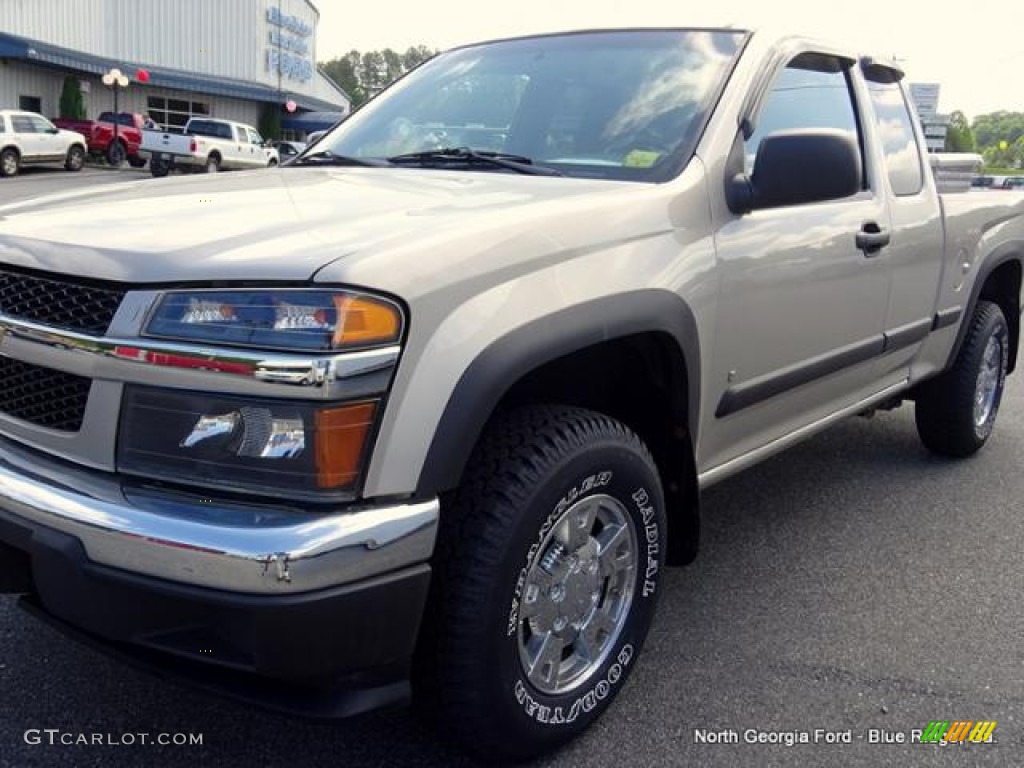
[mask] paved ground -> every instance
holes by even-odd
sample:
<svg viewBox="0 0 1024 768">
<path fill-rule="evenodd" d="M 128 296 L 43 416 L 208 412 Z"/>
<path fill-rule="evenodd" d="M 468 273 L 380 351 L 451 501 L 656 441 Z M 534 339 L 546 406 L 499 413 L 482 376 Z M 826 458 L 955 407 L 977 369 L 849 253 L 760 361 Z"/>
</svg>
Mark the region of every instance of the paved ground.
<svg viewBox="0 0 1024 768">
<path fill-rule="evenodd" d="M 126 166 L 120 170 L 89 165 L 79 172 L 66 172 L 61 166 L 29 166 L 21 169 L 19 175 L 11 178 L 0 178 L 0 205 L 52 193 L 71 190 L 84 187 L 151 178 L 148 170 L 136 170 Z"/>
<path fill-rule="evenodd" d="M 919 448 L 909 407 L 868 420 L 853 420 L 711 490 L 706 497 L 706 537 L 699 562 L 668 577 L 658 620 L 639 667 L 615 706 L 588 736 L 541 765 L 564 766 L 700 765 L 705 766 L 804 766 L 1015 765 L 1024 760 L 1024 574 L 1021 569 L 1024 427 L 1024 382 L 1012 380 L 994 437 L 980 456 L 964 462 L 936 461 Z M 0 613 L 0 766 L 264 765 L 457 766 L 464 762 L 402 711 L 337 725 L 320 725 L 274 716 L 176 687 L 121 667 L 22 615 L 9 598 L 2 598 Z M 868 728 L 907 733 L 934 719 L 997 719 L 996 746 L 870 745 Z M 202 747 L 107 746 L 69 747 L 25 744 L 23 733 L 27 729 L 57 728 L 74 733 L 202 733 Z M 852 744 L 775 746 L 742 744 L 745 729 L 809 731 L 819 728 L 851 732 Z M 742 743 L 725 746 L 695 743 L 695 729 L 736 730 Z"/>
<path fill-rule="evenodd" d="M 615 706 L 591 733 L 541 766 L 699 765 L 704 766 L 1002 766 L 1024 764 L 1024 574 L 1022 564 L 1024 476 L 1024 380 L 1013 379 L 994 436 L 980 457 L 958 463 L 932 459 L 918 446 L 910 407 L 869 420 L 852 420 L 706 493 L 704 549 L 697 565 L 668 574 L 658 620 L 640 664 Z M 0 597 L 0 768 L 36 766 L 249 766 L 253 765 L 458 766 L 465 762 L 402 711 L 335 725 L 312 724 L 268 714 L 166 684 L 83 649 L 21 613 L 10 598 Z M 997 719 L 996 746 L 870 745 L 868 729 L 907 733 L 935 719 Z M 0 179 L 0 203 L 81 184 L 104 184 L 145 177 L 144 172 L 89 169 L 79 174 L 31 169 L 16 179 Z M 56 729 L 73 734 L 202 733 L 203 746 L 58 746 L 25 743 L 27 729 Z M 849 731 L 852 744 L 760 745 L 742 743 L 745 731 L 810 731 Z M 695 730 L 736 731 L 741 743 L 732 746 L 695 743 Z"/>
</svg>

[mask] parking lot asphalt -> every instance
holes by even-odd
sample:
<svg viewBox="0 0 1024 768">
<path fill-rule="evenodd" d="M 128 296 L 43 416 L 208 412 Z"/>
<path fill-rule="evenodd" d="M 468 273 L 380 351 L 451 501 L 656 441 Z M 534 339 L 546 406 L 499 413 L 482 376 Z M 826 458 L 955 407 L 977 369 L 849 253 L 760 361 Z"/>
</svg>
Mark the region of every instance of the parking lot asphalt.
<svg viewBox="0 0 1024 768">
<path fill-rule="evenodd" d="M 995 433 L 978 457 L 957 462 L 931 458 L 917 442 L 911 406 L 867 420 L 855 418 L 711 489 L 704 496 L 703 546 L 697 564 L 667 573 L 656 623 L 634 674 L 607 715 L 584 737 L 537 766 L 1004 766 L 1024 764 L 1024 572 L 1021 553 L 1024 542 L 1024 378 L 1024 370 L 1010 379 Z M 0 768 L 43 766 L 248 766 L 255 765 L 458 766 L 470 764 L 402 709 L 335 724 L 313 723 L 268 713 L 181 687 L 123 666 L 77 644 L 18 610 L 14 598 L 0 596 Z M 933 720 L 996 720 L 995 745 L 871 744 L 870 730 L 907 736 Z M 43 730 L 123 742 L 125 734 L 201 734 L 201 746 L 129 745 L 50 745 Z M 8 184 L 66 185 L 99 173 L 98 183 L 114 183 L 129 173 L 91 170 L 0 179 L 0 194 L 7 200 Z M 737 744 L 699 743 L 698 732 L 737 733 Z M 836 734 L 850 743 L 813 743 L 818 729 Z M 807 734 L 812 743 L 787 745 L 777 733 Z M 781 739 L 779 744 L 745 743 L 751 737 Z"/>
<path fill-rule="evenodd" d="M 1024 572 L 1021 568 L 1024 428 L 1024 381 L 1011 379 L 995 433 L 980 456 L 959 462 L 934 459 L 918 445 L 910 406 L 869 420 L 853 419 L 713 488 L 706 494 L 703 548 L 697 564 L 668 573 L 655 627 L 635 673 L 612 709 L 586 736 L 538 766 L 804 766 L 1017 765 L 1024 754 Z M 453 766 L 468 764 L 403 710 L 336 724 L 308 723 L 184 689 L 122 666 L 74 643 L 19 611 L 12 598 L 1 598 L 0 620 L 0 766 L 266 765 Z M 871 744 L 868 729 L 907 734 L 933 720 L 997 720 L 994 745 Z M 202 746 L 67 746 L 25 743 L 25 730 L 50 728 L 73 734 L 202 733 Z M 817 729 L 850 734 L 851 743 L 745 744 L 746 733 L 807 732 L 812 740 Z M 696 730 L 737 731 L 739 744 L 696 743 Z"/>
<path fill-rule="evenodd" d="M 69 172 L 56 165 L 51 166 L 24 166 L 16 177 L 0 178 L 0 205 L 17 202 L 49 194 L 102 185 L 152 178 L 146 169 L 133 169 L 127 166 L 120 169 L 90 165 L 77 172 Z"/>
</svg>

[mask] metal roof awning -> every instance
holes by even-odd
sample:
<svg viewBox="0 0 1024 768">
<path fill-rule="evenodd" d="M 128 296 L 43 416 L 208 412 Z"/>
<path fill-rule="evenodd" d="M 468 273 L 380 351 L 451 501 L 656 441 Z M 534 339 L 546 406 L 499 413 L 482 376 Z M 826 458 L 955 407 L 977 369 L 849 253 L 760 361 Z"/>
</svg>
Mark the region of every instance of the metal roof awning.
<svg viewBox="0 0 1024 768">
<path fill-rule="evenodd" d="M 345 117 L 346 113 L 338 111 L 312 111 L 299 114 L 287 115 L 282 118 L 281 124 L 284 129 L 308 132 L 329 129 Z"/>
<path fill-rule="evenodd" d="M 0 58 L 20 60 L 79 73 L 102 75 L 114 66 L 130 72 L 141 68 L 149 72 L 149 79 L 145 86 L 158 87 L 272 103 L 279 103 L 289 99 L 303 109 L 324 111 L 338 110 L 342 105 L 329 102 L 311 96 L 289 92 L 282 93 L 269 86 L 249 81 L 243 81 L 148 65 L 141 63 L 117 61 L 56 46 L 0 32 Z"/>
</svg>

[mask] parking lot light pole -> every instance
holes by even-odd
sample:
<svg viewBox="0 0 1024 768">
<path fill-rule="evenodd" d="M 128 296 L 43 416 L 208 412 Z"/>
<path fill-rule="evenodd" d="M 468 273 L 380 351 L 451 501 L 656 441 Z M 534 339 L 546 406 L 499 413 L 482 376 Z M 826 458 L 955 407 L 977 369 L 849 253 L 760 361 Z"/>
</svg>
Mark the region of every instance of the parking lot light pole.
<svg viewBox="0 0 1024 768">
<path fill-rule="evenodd" d="M 113 142 L 111 145 L 112 150 L 118 154 L 112 155 L 108 152 L 108 160 L 112 157 L 117 157 L 118 161 L 115 165 L 120 165 L 121 160 L 119 146 L 119 122 L 118 93 L 119 88 L 126 88 L 129 84 L 129 78 L 125 75 L 117 68 L 112 68 L 102 76 L 102 83 L 113 90 L 113 103 L 114 127 Z"/>
</svg>

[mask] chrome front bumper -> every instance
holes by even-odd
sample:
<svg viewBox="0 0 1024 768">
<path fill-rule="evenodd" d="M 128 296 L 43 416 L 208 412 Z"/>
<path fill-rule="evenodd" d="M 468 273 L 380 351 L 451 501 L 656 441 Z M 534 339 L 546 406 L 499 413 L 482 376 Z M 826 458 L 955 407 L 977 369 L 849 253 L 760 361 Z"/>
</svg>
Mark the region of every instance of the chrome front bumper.
<svg viewBox="0 0 1024 768">
<path fill-rule="evenodd" d="M 321 514 L 301 510 L 209 499 L 122 485 L 118 477 L 61 463 L 0 438 L 0 516 L 68 534 L 80 541 L 89 560 L 98 564 L 177 583 L 249 594 L 294 594 L 349 584 L 426 561 L 433 551 L 439 512 L 439 501 L 347 509 Z"/>
</svg>

